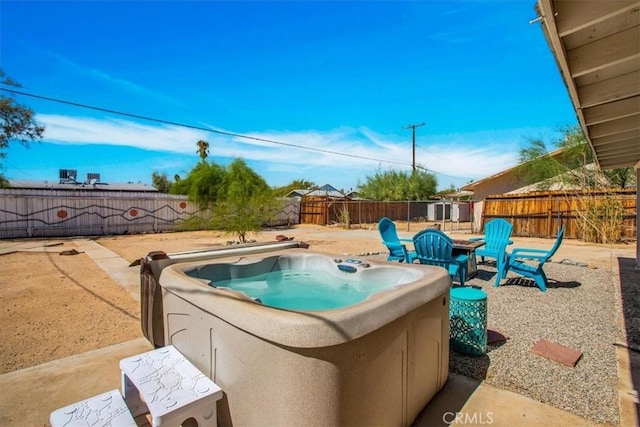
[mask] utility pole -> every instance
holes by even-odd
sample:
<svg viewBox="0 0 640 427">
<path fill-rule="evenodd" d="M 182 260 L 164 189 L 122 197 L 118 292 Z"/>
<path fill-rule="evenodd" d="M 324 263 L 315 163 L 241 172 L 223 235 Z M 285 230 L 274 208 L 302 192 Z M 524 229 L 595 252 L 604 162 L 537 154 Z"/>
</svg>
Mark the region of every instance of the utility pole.
<svg viewBox="0 0 640 427">
<path fill-rule="evenodd" d="M 415 140 L 415 135 L 416 127 L 420 127 L 426 124 L 423 122 L 422 123 L 414 124 L 403 126 L 403 129 L 412 129 L 412 142 L 413 156 L 412 165 L 413 169 L 413 173 L 415 173 L 416 169 L 415 160 L 415 149 L 416 145 Z"/>
</svg>

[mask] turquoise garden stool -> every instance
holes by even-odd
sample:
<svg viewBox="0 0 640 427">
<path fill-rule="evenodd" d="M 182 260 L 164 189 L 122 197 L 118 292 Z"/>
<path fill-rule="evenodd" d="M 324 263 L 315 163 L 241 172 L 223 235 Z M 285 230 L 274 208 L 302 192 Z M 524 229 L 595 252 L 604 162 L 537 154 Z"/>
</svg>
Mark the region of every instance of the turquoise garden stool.
<svg viewBox="0 0 640 427">
<path fill-rule="evenodd" d="M 479 289 L 463 287 L 450 289 L 450 346 L 455 352 L 473 356 L 480 356 L 486 354 L 487 342 L 487 294 L 483 291 Z"/>
</svg>

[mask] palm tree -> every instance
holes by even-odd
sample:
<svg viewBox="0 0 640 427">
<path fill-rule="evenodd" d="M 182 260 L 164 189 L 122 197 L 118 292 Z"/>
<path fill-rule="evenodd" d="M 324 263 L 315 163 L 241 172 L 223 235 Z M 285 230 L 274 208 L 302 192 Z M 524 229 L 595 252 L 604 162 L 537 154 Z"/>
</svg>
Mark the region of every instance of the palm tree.
<svg viewBox="0 0 640 427">
<path fill-rule="evenodd" d="M 198 149 L 196 153 L 199 155 L 203 162 L 204 162 L 209 153 L 209 144 L 208 142 L 203 140 L 199 140 L 196 145 L 197 145 Z"/>
</svg>

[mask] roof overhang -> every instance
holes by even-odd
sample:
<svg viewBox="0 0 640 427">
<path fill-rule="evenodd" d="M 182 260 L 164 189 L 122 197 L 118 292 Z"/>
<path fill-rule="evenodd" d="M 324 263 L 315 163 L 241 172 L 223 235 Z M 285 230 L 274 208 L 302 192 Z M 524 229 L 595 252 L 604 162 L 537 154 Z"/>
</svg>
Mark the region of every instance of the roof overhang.
<svg viewBox="0 0 640 427">
<path fill-rule="evenodd" d="M 581 126 L 592 149 L 597 163 L 603 169 L 630 167 L 640 168 L 640 0 L 538 0 L 537 9 L 545 35 L 554 55 L 567 88 Z"/>
</svg>

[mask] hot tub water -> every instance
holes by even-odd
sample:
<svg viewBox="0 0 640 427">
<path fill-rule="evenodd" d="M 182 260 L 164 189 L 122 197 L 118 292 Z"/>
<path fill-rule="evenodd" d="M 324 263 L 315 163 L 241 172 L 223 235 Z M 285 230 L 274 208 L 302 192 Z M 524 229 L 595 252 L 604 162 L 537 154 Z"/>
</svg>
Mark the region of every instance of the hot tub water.
<svg viewBox="0 0 640 427">
<path fill-rule="evenodd" d="M 343 273 L 336 275 L 320 270 L 308 270 L 304 271 L 288 270 L 281 270 L 250 277 L 219 281 L 212 285 L 220 289 L 226 288 L 241 292 L 265 305 L 276 308 L 307 311 L 330 310 L 345 307 L 362 302 L 372 294 L 388 286 L 381 282 L 368 282 L 365 287 L 361 282 L 351 279 L 350 273 Z"/>
</svg>

